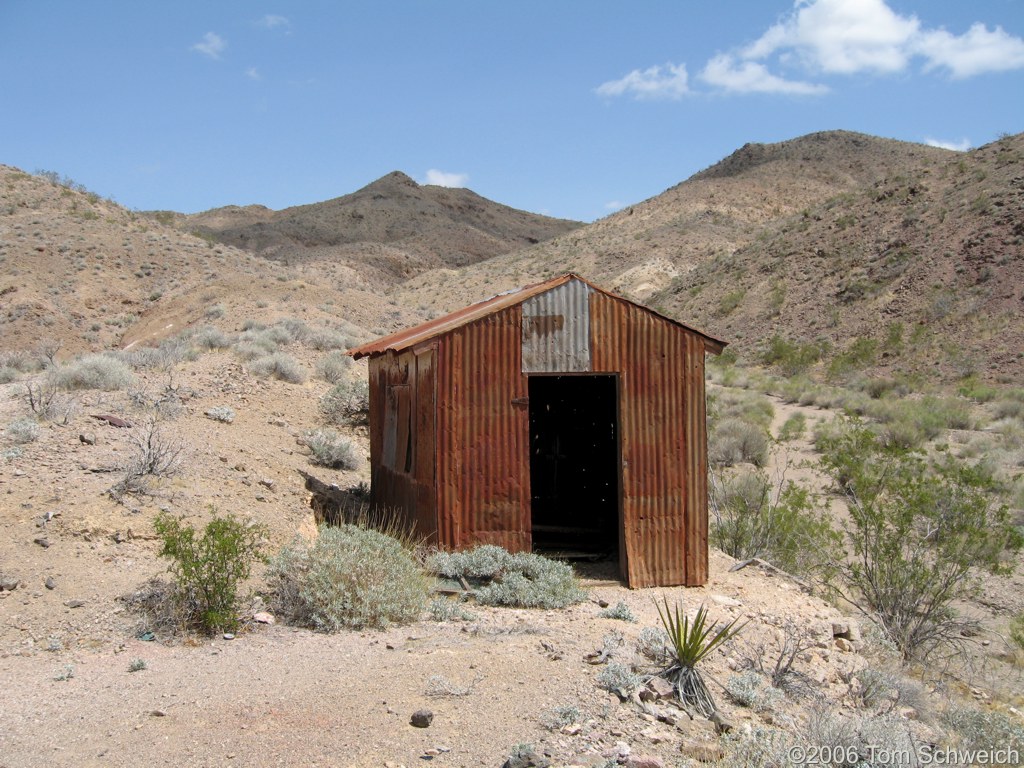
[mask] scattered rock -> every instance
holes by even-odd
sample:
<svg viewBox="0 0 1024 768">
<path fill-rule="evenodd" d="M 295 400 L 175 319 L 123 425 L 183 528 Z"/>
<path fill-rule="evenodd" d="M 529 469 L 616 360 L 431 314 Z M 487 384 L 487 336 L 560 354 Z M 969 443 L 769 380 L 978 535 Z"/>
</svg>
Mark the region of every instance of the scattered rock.
<svg viewBox="0 0 1024 768">
<path fill-rule="evenodd" d="M 271 490 L 274 488 L 275 480 L 268 478 L 262 478 L 258 480 L 259 485 Z"/>
<path fill-rule="evenodd" d="M 644 688 L 640 693 L 641 700 L 648 701 L 655 701 L 672 698 L 675 693 L 675 689 L 672 683 L 658 675 L 649 679 Z"/>
<path fill-rule="evenodd" d="M 711 601 L 723 607 L 739 607 L 743 604 L 738 600 L 727 596 L 715 594 L 711 596 Z"/>
<path fill-rule="evenodd" d="M 502 766 L 502 768 L 547 768 L 552 764 L 548 759 L 531 750 L 523 754 L 508 758 Z"/>
<path fill-rule="evenodd" d="M 734 722 L 721 713 L 721 712 L 717 710 L 711 714 L 709 720 L 714 724 L 718 734 L 724 734 L 729 733 L 734 730 L 735 726 Z"/>
<path fill-rule="evenodd" d="M 267 612 L 258 612 L 253 614 L 253 620 L 262 624 L 272 625 L 276 623 L 275 617 L 271 614 Z"/>
<path fill-rule="evenodd" d="M 44 582 L 44 586 L 49 590 L 53 590 L 57 587 L 55 579 L 51 576 L 48 576 Z"/>
<path fill-rule="evenodd" d="M 630 756 L 624 764 L 628 768 L 664 768 L 664 763 L 659 757 L 644 755 Z"/>
<path fill-rule="evenodd" d="M 680 750 L 683 754 L 688 756 L 701 763 L 713 763 L 722 760 L 724 756 L 724 750 L 717 742 L 687 741 L 681 745 Z"/>
<path fill-rule="evenodd" d="M 95 433 L 79 433 L 79 439 L 82 444 L 89 445 L 96 445 L 97 440 Z"/>
<path fill-rule="evenodd" d="M 421 709 L 413 713 L 410 722 L 412 726 L 419 728 L 426 728 L 431 725 L 434 715 L 431 710 Z"/>
<path fill-rule="evenodd" d="M 165 717 L 168 713 L 164 710 L 160 709 L 156 709 L 149 712 L 150 716 L 155 717 Z"/>
<path fill-rule="evenodd" d="M 834 642 L 837 649 L 843 652 L 852 652 L 854 649 L 853 645 L 848 639 L 841 637 L 836 637 Z"/>
<path fill-rule="evenodd" d="M 222 636 L 224 640 L 229 640 L 227 641 L 234 640 L 236 636 L 232 633 L 224 633 Z"/>
<path fill-rule="evenodd" d="M 3 577 L 0 581 L 0 591 L 13 591 L 20 585 L 20 580 L 13 577 Z"/>
<path fill-rule="evenodd" d="M 33 539 L 34 543 L 44 548 L 49 548 L 51 545 L 51 543 L 46 536 L 38 536 Z"/>
<path fill-rule="evenodd" d="M 106 414 L 91 414 L 92 418 L 104 421 L 113 427 L 120 428 L 131 428 L 132 424 L 128 421 L 112 415 Z"/>
<path fill-rule="evenodd" d="M 86 601 L 79 599 L 73 599 L 65 602 L 64 605 L 70 609 L 74 609 L 82 607 L 86 605 Z"/>
</svg>

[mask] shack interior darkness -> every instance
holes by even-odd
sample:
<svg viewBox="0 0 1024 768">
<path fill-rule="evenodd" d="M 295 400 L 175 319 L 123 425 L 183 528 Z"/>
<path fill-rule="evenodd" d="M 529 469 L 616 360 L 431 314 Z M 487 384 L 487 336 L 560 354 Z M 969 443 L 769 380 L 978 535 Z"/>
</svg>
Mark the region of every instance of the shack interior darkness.
<svg viewBox="0 0 1024 768">
<path fill-rule="evenodd" d="M 618 552 L 619 504 L 619 464 L 617 384 L 615 375 L 531 375 L 529 380 L 530 464 L 532 532 L 533 550 L 583 555 L 610 555 Z"/>
</svg>

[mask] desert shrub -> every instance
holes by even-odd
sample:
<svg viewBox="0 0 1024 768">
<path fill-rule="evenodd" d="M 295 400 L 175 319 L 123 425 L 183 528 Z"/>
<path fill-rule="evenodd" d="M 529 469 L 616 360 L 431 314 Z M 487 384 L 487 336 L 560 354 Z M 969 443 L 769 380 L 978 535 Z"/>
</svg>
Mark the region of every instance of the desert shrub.
<svg viewBox="0 0 1024 768">
<path fill-rule="evenodd" d="M 556 609 L 580 602 L 586 597 L 571 566 L 531 553 L 512 553 L 493 545 L 482 545 L 463 552 L 436 552 L 427 559 L 426 566 L 428 570 L 449 578 L 461 578 L 487 581 L 475 591 L 477 601 L 482 604 L 530 608 Z"/>
<path fill-rule="evenodd" d="M 132 383 L 133 377 L 128 365 L 115 357 L 103 354 L 91 354 L 57 367 L 51 368 L 49 372 L 51 379 L 59 388 L 67 390 L 88 389 L 98 389 L 108 391 L 124 389 Z"/>
<path fill-rule="evenodd" d="M 799 438 L 803 436 L 806 430 L 806 417 L 802 412 L 797 412 L 788 417 L 779 430 L 778 439 L 781 442 L 788 442 Z"/>
<path fill-rule="evenodd" d="M 580 722 L 584 719 L 581 711 L 577 705 L 564 705 L 554 707 L 543 714 L 540 719 L 541 725 L 549 730 L 556 731 Z"/>
<path fill-rule="evenodd" d="M 352 358 L 340 351 L 336 350 L 326 355 L 317 362 L 316 367 L 316 373 L 322 379 L 332 384 L 339 384 L 345 377 L 352 364 Z"/>
<path fill-rule="evenodd" d="M 267 577 L 274 594 L 273 603 L 276 611 L 292 622 L 326 632 L 334 632 L 343 629 L 379 628 L 412 622 L 419 618 L 426 605 L 430 584 L 411 551 L 398 540 L 370 528 L 347 524 L 337 527 L 320 526 L 318 538 L 311 544 L 298 541 L 284 548 L 270 564 Z"/>
<path fill-rule="evenodd" d="M 12 443 L 20 445 L 36 441 L 40 435 L 40 428 L 38 423 L 35 419 L 27 417 L 21 417 L 10 422 L 7 426 L 4 433 L 6 438 Z"/>
<path fill-rule="evenodd" d="M 316 464 L 337 469 L 354 470 L 359 466 L 360 462 L 356 447 L 351 440 L 328 428 L 322 428 L 305 433 L 304 441 L 311 451 L 311 460 Z"/>
<path fill-rule="evenodd" d="M 236 415 L 235 410 L 228 406 L 213 406 L 204 413 L 209 418 L 224 423 L 232 423 Z"/>
<path fill-rule="evenodd" d="M 228 348 L 231 344 L 231 340 L 226 334 L 215 327 L 207 325 L 196 330 L 192 336 L 193 342 L 200 348 L 206 350 L 219 350 Z"/>
<path fill-rule="evenodd" d="M 709 438 L 709 461 L 713 464 L 721 466 L 732 466 L 740 463 L 747 462 L 759 467 L 765 464 L 768 456 L 769 438 L 767 431 L 761 426 L 733 418 L 725 418 L 714 425 Z"/>
<path fill-rule="evenodd" d="M 1012 641 L 1020 650 L 1024 651 L 1024 613 L 1020 613 L 1011 621 L 1010 628 L 1010 637 Z"/>
<path fill-rule="evenodd" d="M 624 621 L 630 623 L 634 623 L 638 620 L 627 604 L 620 600 L 616 605 L 603 610 L 598 614 L 602 618 L 606 618 Z"/>
<path fill-rule="evenodd" d="M 599 687 L 625 698 L 642 684 L 643 678 L 637 674 L 628 666 L 622 663 L 613 661 L 604 666 L 597 675 L 596 681 Z"/>
<path fill-rule="evenodd" d="M 724 479 L 716 473 L 710 473 L 709 502 L 711 513 L 709 537 L 711 544 L 738 560 L 760 557 L 791 573 L 803 574 L 826 567 L 837 555 L 840 540 L 824 511 L 818 511 L 808 490 L 791 481 L 781 480 L 773 485 L 765 471 L 740 471 Z"/>
<path fill-rule="evenodd" d="M 476 615 L 469 611 L 458 601 L 445 598 L 437 598 L 431 602 L 428 608 L 433 620 L 442 622 L 449 621 L 476 621 Z"/>
<path fill-rule="evenodd" d="M 268 330 L 273 335 L 280 340 L 280 343 L 290 343 L 294 341 L 302 341 L 308 338 L 311 332 L 305 322 L 297 318 L 288 317 L 280 320 Z"/>
<path fill-rule="evenodd" d="M 820 710 L 813 711 L 802 734 L 804 745 L 817 748 L 823 756 L 820 764 L 844 768 L 848 766 L 863 766 L 867 768 L 880 768 L 884 764 L 878 759 L 882 755 L 889 756 L 906 754 L 917 755 L 918 744 L 906 721 L 892 715 L 844 717 L 836 712 Z"/>
<path fill-rule="evenodd" d="M 737 729 L 723 736 L 720 742 L 725 750 L 724 759 L 717 764 L 731 768 L 798 768 L 792 757 L 795 738 L 786 731 L 758 726 L 748 734 Z"/>
<path fill-rule="evenodd" d="M 761 355 L 760 359 L 763 364 L 777 368 L 784 376 L 791 377 L 804 373 L 827 353 L 828 347 L 827 342 L 813 342 L 805 343 L 788 340 L 776 334 L 770 339 Z"/>
<path fill-rule="evenodd" d="M 369 415 L 369 392 L 367 380 L 360 378 L 337 383 L 320 399 L 319 408 L 321 415 L 328 424 L 357 424 L 366 423 Z"/>
<path fill-rule="evenodd" d="M 150 493 L 153 479 L 174 477 L 179 471 L 185 451 L 183 443 L 176 437 L 167 433 L 158 420 L 154 419 L 131 433 L 131 449 L 127 458 L 121 467 L 125 475 L 110 490 L 111 496 L 119 500 L 127 494 L 138 495 Z"/>
<path fill-rule="evenodd" d="M 998 503 L 998 484 L 985 466 L 970 466 L 949 456 L 928 461 L 918 453 L 888 445 L 859 420 L 843 421 L 831 437 L 822 439 L 822 466 L 848 504 L 849 518 L 842 527 L 852 558 L 837 561 L 830 585 L 840 596 L 868 614 L 906 659 L 926 655 L 939 645 L 959 643 L 965 624 L 954 611 L 953 602 L 972 593 L 980 571 L 999 573 L 1013 569 L 1005 554 L 1022 548 L 1024 537 L 1012 524 L 1007 506 Z"/>
<path fill-rule="evenodd" d="M 347 349 L 350 345 L 349 338 L 340 332 L 327 328 L 321 328 L 309 333 L 306 342 L 313 348 L 322 351 Z"/>
<path fill-rule="evenodd" d="M 307 374 L 304 368 L 290 355 L 279 352 L 257 358 L 249 363 L 248 370 L 254 375 L 261 378 L 272 378 L 290 383 L 300 384 L 306 381 Z"/>
<path fill-rule="evenodd" d="M 827 370 L 827 374 L 830 379 L 842 379 L 850 374 L 868 367 L 874 364 L 878 351 L 878 341 L 869 337 L 860 337 L 853 340 L 844 351 L 835 355 L 829 363 Z"/>
<path fill-rule="evenodd" d="M 221 518 L 215 514 L 200 535 L 194 527 L 167 513 L 161 513 L 154 519 L 154 528 L 161 543 L 160 556 L 171 559 L 170 569 L 178 588 L 173 599 L 181 601 L 194 601 L 198 606 L 195 628 L 211 632 L 233 629 L 238 625 L 239 584 L 249 577 L 253 563 L 262 559 L 261 548 L 266 532 L 262 526 L 244 522 L 230 515 Z"/>
<path fill-rule="evenodd" d="M 204 311 L 204 316 L 208 319 L 218 319 L 223 317 L 226 311 L 224 305 L 220 303 L 208 306 Z"/>
<path fill-rule="evenodd" d="M 636 649 L 639 654 L 653 662 L 660 665 L 667 663 L 669 656 L 668 636 L 662 628 L 646 627 L 640 633 L 636 642 Z"/>
<path fill-rule="evenodd" d="M 148 664 L 145 660 L 140 658 L 136 658 L 131 661 L 128 667 L 128 672 L 132 673 L 145 670 L 148 668 Z"/>
<path fill-rule="evenodd" d="M 12 366 L 4 365 L 0 365 L 0 385 L 10 383 L 17 380 L 20 376 L 20 372 Z"/>
<path fill-rule="evenodd" d="M 762 675 L 752 670 L 748 670 L 742 673 L 730 676 L 727 680 L 725 686 L 726 692 L 737 704 L 754 710 L 758 712 L 769 711 L 778 705 L 782 697 L 781 691 L 771 686 Z"/>
<path fill-rule="evenodd" d="M 1024 727 L 1019 720 L 999 711 L 983 711 L 967 707 L 952 707 L 941 716 L 941 722 L 956 735 L 959 748 L 966 750 L 1012 750 L 1019 754 L 1024 753 Z M 988 763 L 992 765 L 1016 765 L 1017 761 L 1000 763 Z"/>
</svg>

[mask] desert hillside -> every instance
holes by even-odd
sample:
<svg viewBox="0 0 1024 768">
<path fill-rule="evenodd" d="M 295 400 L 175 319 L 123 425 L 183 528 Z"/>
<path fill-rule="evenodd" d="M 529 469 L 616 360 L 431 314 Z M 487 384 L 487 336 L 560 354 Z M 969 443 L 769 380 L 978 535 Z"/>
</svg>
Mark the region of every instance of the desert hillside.
<svg viewBox="0 0 1024 768">
<path fill-rule="evenodd" d="M 353 193 L 323 202 L 274 211 L 258 206 L 222 208 L 186 216 L 155 212 L 152 216 L 181 228 L 252 252 L 268 259 L 290 264 L 322 259 L 346 265 L 383 287 L 431 268 L 464 266 L 533 244 L 578 228 L 579 223 L 527 213 L 488 200 L 467 189 L 422 185 L 397 170 Z"/>
</svg>

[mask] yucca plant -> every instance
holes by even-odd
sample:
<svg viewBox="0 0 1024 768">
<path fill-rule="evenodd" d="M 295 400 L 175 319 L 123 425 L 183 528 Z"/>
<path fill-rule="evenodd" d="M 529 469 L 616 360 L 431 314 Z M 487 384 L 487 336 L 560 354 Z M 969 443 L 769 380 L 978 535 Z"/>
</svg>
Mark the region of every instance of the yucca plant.
<svg viewBox="0 0 1024 768">
<path fill-rule="evenodd" d="M 674 610 L 665 598 L 663 607 L 656 604 L 663 626 L 669 638 L 669 654 L 673 663 L 660 675 L 673 683 L 680 701 L 688 713 L 708 718 L 716 709 L 715 702 L 700 672 L 696 669 L 697 665 L 713 651 L 738 634 L 746 623 L 737 627 L 738 617 L 727 624 L 707 623 L 708 615 L 707 609 L 702 604 L 691 621 L 677 602 Z"/>
</svg>

